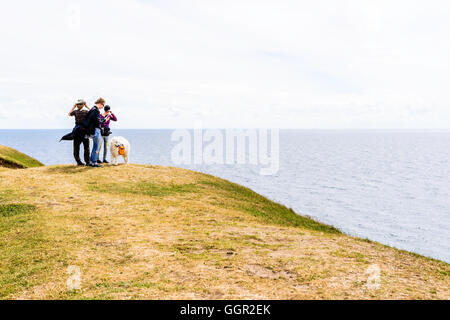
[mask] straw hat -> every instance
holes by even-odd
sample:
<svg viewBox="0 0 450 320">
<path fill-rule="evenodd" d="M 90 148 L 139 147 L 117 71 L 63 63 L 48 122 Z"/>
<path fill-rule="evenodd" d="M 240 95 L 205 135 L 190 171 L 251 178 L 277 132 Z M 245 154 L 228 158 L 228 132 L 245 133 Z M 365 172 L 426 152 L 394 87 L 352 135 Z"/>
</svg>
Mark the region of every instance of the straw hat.
<svg viewBox="0 0 450 320">
<path fill-rule="evenodd" d="M 84 105 L 87 103 L 82 99 L 78 99 L 76 103 L 76 105 Z"/>
</svg>

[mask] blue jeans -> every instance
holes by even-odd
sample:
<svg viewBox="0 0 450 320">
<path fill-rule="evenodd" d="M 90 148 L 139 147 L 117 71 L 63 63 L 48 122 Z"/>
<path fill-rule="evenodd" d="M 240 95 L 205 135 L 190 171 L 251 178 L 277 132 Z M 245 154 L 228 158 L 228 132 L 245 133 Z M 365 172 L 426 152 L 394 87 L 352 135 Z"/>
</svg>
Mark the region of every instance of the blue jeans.
<svg viewBox="0 0 450 320">
<path fill-rule="evenodd" d="M 100 156 L 100 151 L 102 148 L 103 146 L 103 161 L 106 161 L 107 159 L 108 150 L 109 142 L 109 136 L 101 136 L 99 140 L 99 154 Z"/>
<path fill-rule="evenodd" d="M 99 157 L 99 145 L 101 137 L 101 132 L 99 128 L 95 128 L 95 133 L 92 139 L 93 139 L 93 146 L 91 156 L 91 164 L 95 164 L 97 161 Z"/>
</svg>

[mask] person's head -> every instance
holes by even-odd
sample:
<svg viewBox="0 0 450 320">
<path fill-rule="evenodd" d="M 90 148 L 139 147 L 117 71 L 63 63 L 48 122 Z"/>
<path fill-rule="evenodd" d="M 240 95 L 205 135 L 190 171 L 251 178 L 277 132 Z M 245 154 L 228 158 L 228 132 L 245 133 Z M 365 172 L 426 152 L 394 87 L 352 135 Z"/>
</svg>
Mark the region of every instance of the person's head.
<svg viewBox="0 0 450 320">
<path fill-rule="evenodd" d="M 78 99 L 76 105 L 76 107 L 79 109 L 77 110 L 82 110 L 86 104 L 86 102 L 82 99 Z"/>
<path fill-rule="evenodd" d="M 112 108 L 108 105 L 107 104 L 104 108 L 105 113 L 106 112 L 109 112 L 111 109 Z"/>
<path fill-rule="evenodd" d="M 100 97 L 100 98 L 97 99 L 95 103 L 96 106 L 100 109 L 104 108 L 106 102 L 105 99 L 104 99 Z"/>
</svg>

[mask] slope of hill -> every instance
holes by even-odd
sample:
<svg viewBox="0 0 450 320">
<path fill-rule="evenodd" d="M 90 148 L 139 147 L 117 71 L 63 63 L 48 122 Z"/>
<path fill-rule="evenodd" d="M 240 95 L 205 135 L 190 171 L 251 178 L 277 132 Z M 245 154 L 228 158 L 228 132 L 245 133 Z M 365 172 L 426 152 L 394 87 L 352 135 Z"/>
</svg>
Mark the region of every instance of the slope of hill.
<svg viewBox="0 0 450 320">
<path fill-rule="evenodd" d="M 36 160 L 14 149 L 4 146 L 0 146 L 0 167 L 15 168 L 27 168 L 43 166 L 43 164 Z"/>
<path fill-rule="evenodd" d="M 292 210 L 268 200 L 246 188 L 215 177 L 183 169 L 157 166 L 130 165 L 97 169 L 69 166 L 54 166 L 21 170 L 0 169 L 0 298 L 9 299 L 272 299 L 449 299 L 450 267 L 445 263 L 343 234 L 334 228 L 295 214 Z M 67 286 L 68 281 L 76 284 L 78 274 L 80 289 Z"/>
</svg>

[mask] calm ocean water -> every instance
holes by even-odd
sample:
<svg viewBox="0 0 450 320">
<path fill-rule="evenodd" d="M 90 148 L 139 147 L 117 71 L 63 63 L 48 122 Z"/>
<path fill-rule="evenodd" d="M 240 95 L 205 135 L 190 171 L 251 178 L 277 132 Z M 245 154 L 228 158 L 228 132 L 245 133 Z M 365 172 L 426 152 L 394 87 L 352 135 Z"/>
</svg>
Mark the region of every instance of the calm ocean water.
<svg viewBox="0 0 450 320">
<path fill-rule="evenodd" d="M 280 135 L 280 170 L 275 176 L 260 176 L 253 167 L 242 165 L 184 166 L 191 169 L 212 174 L 243 185 L 293 209 L 299 213 L 311 216 L 320 221 L 330 224 L 351 235 L 367 238 L 392 246 L 450 262 L 450 131 L 335 131 L 281 130 Z M 15 148 L 36 158 L 47 165 L 73 163 L 71 142 L 58 142 L 59 138 L 70 130 L 0 130 L 0 144 Z M 171 150 L 176 143 L 170 141 L 172 130 L 113 130 L 115 135 L 121 135 L 130 140 L 132 147 L 131 163 L 174 165 L 171 161 Z"/>
</svg>

